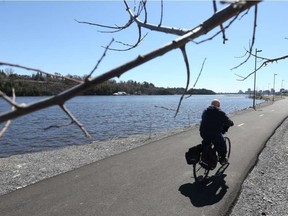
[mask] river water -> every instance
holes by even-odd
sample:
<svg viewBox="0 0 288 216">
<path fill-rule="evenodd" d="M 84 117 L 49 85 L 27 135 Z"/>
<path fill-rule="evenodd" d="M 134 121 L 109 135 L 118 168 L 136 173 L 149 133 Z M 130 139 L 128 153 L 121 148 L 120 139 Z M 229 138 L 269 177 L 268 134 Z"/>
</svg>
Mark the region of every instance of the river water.
<svg viewBox="0 0 288 216">
<path fill-rule="evenodd" d="M 202 111 L 210 104 L 211 100 L 216 97 L 221 100 L 221 109 L 227 113 L 231 113 L 235 111 L 244 109 L 252 105 L 252 100 L 243 95 L 222 95 L 194 96 L 184 99 L 178 115 L 174 117 L 180 98 L 179 94 L 171 96 L 81 96 L 74 98 L 67 102 L 66 106 L 81 123 L 82 123 L 92 136 L 92 138 L 86 138 L 80 129 L 75 125 L 57 128 L 53 127 L 48 130 L 44 129 L 54 125 L 62 125 L 67 124 L 71 121 L 66 114 L 58 107 L 51 107 L 13 120 L 5 135 L 0 140 L 0 157 L 7 157 L 13 155 L 39 151 L 72 145 L 80 145 L 89 143 L 95 140 L 105 140 L 115 138 L 120 138 L 138 134 L 153 134 L 161 132 L 165 132 L 201 123 L 200 122 Z M 18 97 L 16 102 L 20 103 L 24 102 L 27 103 L 43 99 L 43 97 Z M 10 109 L 8 104 L 0 98 L 0 113 Z M 260 103 L 264 101 L 258 100 L 257 99 L 256 103 Z M 0 127 L 3 128 L 3 123 Z"/>
</svg>

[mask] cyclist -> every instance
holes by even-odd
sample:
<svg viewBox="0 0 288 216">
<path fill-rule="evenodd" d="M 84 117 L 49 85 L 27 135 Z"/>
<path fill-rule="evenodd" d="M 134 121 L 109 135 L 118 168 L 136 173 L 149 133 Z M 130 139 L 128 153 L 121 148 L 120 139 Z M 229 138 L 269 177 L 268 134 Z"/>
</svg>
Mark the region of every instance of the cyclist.
<svg viewBox="0 0 288 216">
<path fill-rule="evenodd" d="M 212 142 L 219 156 L 219 161 L 221 165 L 225 165 L 228 162 L 226 157 L 227 149 L 223 135 L 227 131 L 229 127 L 234 125 L 233 121 L 227 116 L 225 112 L 220 109 L 220 101 L 217 99 L 213 99 L 210 106 L 203 111 L 201 124 L 200 125 L 200 136 L 202 137 L 203 153 L 201 158 L 204 163 L 208 156 L 207 156 Z"/>
</svg>

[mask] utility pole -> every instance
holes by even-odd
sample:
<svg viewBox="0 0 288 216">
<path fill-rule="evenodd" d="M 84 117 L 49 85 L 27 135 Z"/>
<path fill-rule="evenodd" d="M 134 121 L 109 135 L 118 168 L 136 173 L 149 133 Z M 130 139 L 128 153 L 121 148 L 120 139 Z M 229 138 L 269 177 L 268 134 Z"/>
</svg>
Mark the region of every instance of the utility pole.
<svg viewBox="0 0 288 216">
<path fill-rule="evenodd" d="M 253 103 L 253 107 L 255 111 L 256 109 L 256 76 L 257 62 L 257 54 L 258 52 L 262 52 L 262 50 L 257 50 L 257 47 L 255 50 L 255 61 L 254 76 L 254 92 Z"/>
<path fill-rule="evenodd" d="M 273 86 L 273 103 L 275 99 L 275 76 L 278 75 L 274 73 L 274 77 Z"/>
<path fill-rule="evenodd" d="M 284 85 L 283 84 L 284 80 L 282 80 L 281 84 L 281 88 L 280 92 L 281 94 L 281 99 L 283 94 L 284 89 Z"/>
</svg>

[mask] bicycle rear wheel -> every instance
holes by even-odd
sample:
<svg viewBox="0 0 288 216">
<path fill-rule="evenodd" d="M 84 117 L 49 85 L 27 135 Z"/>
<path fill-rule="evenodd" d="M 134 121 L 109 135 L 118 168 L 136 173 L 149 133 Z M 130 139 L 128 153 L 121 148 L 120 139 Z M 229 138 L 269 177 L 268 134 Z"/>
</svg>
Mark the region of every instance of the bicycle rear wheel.
<svg viewBox="0 0 288 216">
<path fill-rule="evenodd" d="M 227 159 L 229 160 L 230 155 L 231 151 L 231 140 L 227 137 L 225 137 L 225 141 L 227 148 Z"/>
<path fill-rule="evenodd" d="M 199 162 L 193 165 L 193 172 L 194 178 L 196 182 L 201 182 L 207 178 L 209 173 L 209 170 L 202 167 Z"/>
</svg>

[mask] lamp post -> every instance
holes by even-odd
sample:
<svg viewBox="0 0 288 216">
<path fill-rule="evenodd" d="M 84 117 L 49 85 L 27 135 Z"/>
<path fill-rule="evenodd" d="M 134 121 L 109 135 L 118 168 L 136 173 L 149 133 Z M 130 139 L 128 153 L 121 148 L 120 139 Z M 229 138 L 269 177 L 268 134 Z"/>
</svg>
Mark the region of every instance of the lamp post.
<svg viewBox="0 0 288 216">
<path fill-rule="evenodd" d="M 275 99 L 275 76 L 278 75 L 274 73 L 274 77 L 273 86 L 273 103 Z"/>
<path fill-rule="evenodd" d="M 284 87 L 283 82 L 285 81 L 283 80 L 282 79 L 281 86 L 281 91 L 280 89 L 281 94 L 281 98 L 282 98 Z"/>
<path fill-rule="evenodd" d="M 253 107 L 255 111 L 256 109 L 256 102 L 255 104 L 256 98 L 256 75 L 257 61 L 257 54 L 258 52 L 262 52 L 262 50 L 257 50 L 257 47 L 255 50 L 255 63 L 254 78 L 254 92 L 253 103 Z"/>
</svg>

